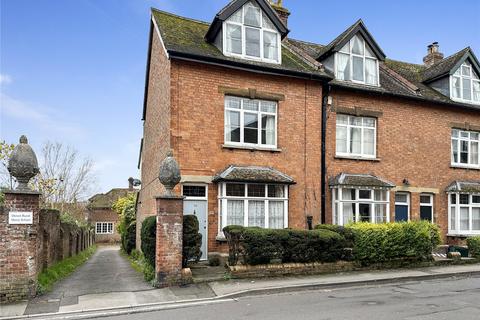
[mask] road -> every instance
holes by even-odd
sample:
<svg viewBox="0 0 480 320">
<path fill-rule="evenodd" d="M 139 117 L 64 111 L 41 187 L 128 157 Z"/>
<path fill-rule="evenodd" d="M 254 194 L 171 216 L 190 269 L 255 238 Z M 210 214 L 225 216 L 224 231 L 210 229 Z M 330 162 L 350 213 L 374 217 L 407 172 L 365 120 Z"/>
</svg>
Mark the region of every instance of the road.
<svg viewBox="0 0 480 320">
<path fill-rule="evenodd" d="M 453 319 L 480 319 L 480 277 L 472 278 L 455 278 L 366 287 L 344 288 L 331 290 L 307 291 L 294 293 L 247 297 L 241 298 L 220 303 L 211 303 L 200 306 L 112 317 L 102 319 L 121 320 L 170 319 L 180 320 L 185 319 L 223 319 L 256 319 L 269 320 L 298 319 L 353 319 L 357 320 L 388 319 L 432 320 Z"/>
</svg>

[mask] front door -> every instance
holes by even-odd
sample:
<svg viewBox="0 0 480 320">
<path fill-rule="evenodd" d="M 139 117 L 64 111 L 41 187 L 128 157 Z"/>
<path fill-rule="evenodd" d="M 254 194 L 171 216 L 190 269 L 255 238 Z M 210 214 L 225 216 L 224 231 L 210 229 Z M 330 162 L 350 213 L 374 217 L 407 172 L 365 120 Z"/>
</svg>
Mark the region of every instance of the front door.
<svg viewBox="0 0 480 320">
<path fill-rule="evenodd" d="M 410 195 L 409 193 L 405 193 L 397 192 L 395 195 L 395 220 L 396 222 L 407 221 L 409 220 L 410 202 Z"/>
<path fill-rule="evenodd" d="M 197 217 L 199 224 L 199 231 L 202 236 L 202 243 L 201 247 L 202 255 L 201 260 L 207 260 L 208 256 L 208 251 L 207 244 L 208 240 L 207 217 L 207 210 L 208 206 L 206 186 L 204 185 L 183 185 L 183 194 L 185 197 L 183 215 L 194 215 Z"/>
</svg>

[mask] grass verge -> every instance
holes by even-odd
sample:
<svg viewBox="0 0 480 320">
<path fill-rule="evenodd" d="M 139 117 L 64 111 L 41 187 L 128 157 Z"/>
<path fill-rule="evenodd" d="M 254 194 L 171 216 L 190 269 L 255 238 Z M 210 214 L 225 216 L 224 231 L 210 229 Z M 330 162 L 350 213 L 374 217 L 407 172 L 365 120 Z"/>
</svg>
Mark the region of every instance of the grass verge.
<svg viewBox="0 0 480 320">
<path fill-rule="evenodd" d="M 38 284 L 37 293 L 40 295 L 46 292 L 51 291 L 53 284 L 62 279 L 63 279 L 72 273 L 81 265 L 87 261 L 95 252 L 97 248 L 95 244 L 93 246 L 85 250 L 77 255 L 70 257 L 58 262 L 52 266 L 42 271 L 38 277 Z"/>
<path fill-rule="evenodd" d="M 143 275 L 145 281 L 148 282 L 153 285 L 153 282 L 155 278 L 155 271 L 153 267 L 148 263 L 142 253 L 136 250 L 133 250 L 131 254 L 129 255 L 123 251 L 122 252 L 123 255 L 129 260 L 132 267 L 135 270 Z"/>
</svg>

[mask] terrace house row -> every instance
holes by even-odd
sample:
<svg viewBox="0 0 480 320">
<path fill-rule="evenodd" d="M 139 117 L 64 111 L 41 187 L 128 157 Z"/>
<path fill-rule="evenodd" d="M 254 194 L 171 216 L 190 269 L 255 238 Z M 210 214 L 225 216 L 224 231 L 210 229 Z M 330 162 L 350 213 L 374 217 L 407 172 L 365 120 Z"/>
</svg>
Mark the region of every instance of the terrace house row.
<svg viewBox="0 0 480 320">
<path fill-rule="evenodd" d="M 142 185 L 137 206 L 137 223 L 155 212 L 155 197 L 161 194 L 162 187 L 157 178 L 160 163 L 171 149 L 181 168 L 182 182 L 177 191 L 185 196 L 184 213 L 198 215 L 204 239 L 203 255 L 226 251 L 222 228 L 231 224 L 271 228 L 307 228 L 308 222 L 344 224 L 360 221 L 381 222 L 427 219 L 439 225 L 446 240 L 454 242 L 466 236 L 480 233 L 480 64 L 469 46 L 445 58 L 437 43 L 430 44 L 422 65 L 390 60 L 360 19 L 325 46 L 289 38 L 288 11 L 280 2 L 274 3 L 263 0 L 235 0 L 230 2 L 207 23 L 152 9 L 143 115 L 144 131 L 139 162 L 142 174 Z M 137 246 L 140 241 L 137 227 Z"/>
</svg>

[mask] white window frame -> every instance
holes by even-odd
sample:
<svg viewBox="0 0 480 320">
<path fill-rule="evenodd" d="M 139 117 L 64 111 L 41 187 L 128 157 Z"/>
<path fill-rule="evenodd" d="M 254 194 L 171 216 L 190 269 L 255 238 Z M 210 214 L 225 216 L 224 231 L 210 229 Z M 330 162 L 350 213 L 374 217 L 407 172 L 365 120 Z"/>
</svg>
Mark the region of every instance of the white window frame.
<svg viewBox="0 0 480 320">
<path fill-rule="evenodd" d="M 218 229 L 219 235 L 223 235 L 223 229 L 227 224 L 227 204 L 228 200 L 244 200 L 244 226 L 248 226 L 248 201 L 265 201 L 265 228 L 269 228 L 269 202 L 272 201 L 277 202 L 284 201 L 284 228 L 288 228 L 288 215 L 289 193 L 289 189 L 288 185 L 277 184 L 273 183 L 252 183 L 230 182 L 226 182 L 224 183 L 220 183 L 218 187 L 219 213 L 219 230 Z M 244 197 L 238 196 L 226 196 L 226 188 L 227 184 L 243 184 L 245 189 Z M 265 185 L 265 197 L 248 197 L 248 185 Z M 271 185 L 282 186 L 284 197 L 268 197 L 268 186 Z"/>
<path fill-rule="evenodd" d="M 114 223 L 112 222 L 96 222 L 95 227 L 95 232 L 96 234 L 105 235 L 114 234 Z M 105 233 L 103 230 L 105 225 L 107 231 Z M 100 228 L 101 232 L 98 232 L 98 228 L 100 224 Z M 109 225 L 111 225 L 111 231 L 109 231 Z"/>
<path fill-rule="evenodd" d="M 480 230 L 473 230 L 473 208 L 480 208 L 480 203 L 473 203 L 473 196 L 480 196 L 480 194 L 466 194 L 461 192 L 459 193 L 447 193 L 448 197 L 448 235 L 457 236 L 469 236 L 480 235 Z M 460 208 L 468 208 L 469 212 L 469 230 L 464 230 L 460 229 Z M 451 213 L 452 207 L 455 207 L 455 223 L 456 227 L 457 228 L 453 229 L 451 223 Z M 460 195 L 468 195 L 469 199 L 469 204 L 460 204 Z M 456 197 L 456 204 L 453 204 L 451 200 L 452 195 Z"/>
<path fill-rule="evenodd" d="M 278 101 L 271 101 L 255 99 L 251 99 L 233 96 L 225 96 L 224 109 L 224 143 L 226 146 L 249 147 L 256 147 L 264 149 L 277 149 L 278 129 Z M 240 142 L 236 142 L 228 141 L 227 138 L 228 131 L 227 130 L 226 120 L 229 112 L 240 112 Z M 273 145 L 261 143 L 262 139 L 262 115 L 275 116 L 275 134 L 274 141 L 275 141 Z M 245 131 L 244 116 L 246 114 L 253 114 L 257 115 L 257 139 L 258 143 L 248 143 L 244 142 L 244 129 Z M 243 106 L 245 100 L 251 100 L 259 102 L 259 106 L 258 111 L 245 110 Z M 262 111 L 262 102 L 275 103 L 276 107 L 276 113 L 266 112 Z M 227 102 L 228 98 L 240 99 L 240 109 L 229 108 Z"/>
<path fill-rule="evenodd" d="M 434 223 L 435 210 L 434 207 L 434 195 L 432 194 L 425 193 L 421 193 L 420 196 L 420 207 L 431 207 L 432 217 L 430 222 Z M 429 197 L 430 201 L 429 203 L 422 203 L 421 201 L 421 197 Z M 421 215 L 421 212 L 420 213 Z"/>
<path fill-rule="evenodd" d="M 334 58 L 334 63 L 335 79 L 342 81 L 350 81 L 354 83 L 363 84 L 369 86 L 380 87 L 379 74 L 379 60 L 375 57 L 370 57 L 366 55 L 366 49 L 368 45 L 365 39 L 359 35 L 354 35 L 348 42 L 349 48 L 349 52 L 341 51 L 335 53 Z M 338 57 L 339 53 L 349 55 L 349 79 L 339 79 L 337 65 L 338 67 Z M 366 76 L 366 63 L 365 63 L 367 59 L 374 60 L 376 64 L 377 74 L 376 84 L 367 83 Z M 353 77 L 353 57 L 358 57 L 363 59 L 363 77 L 364 81 L 354 80 Z M 363 55 L 357 54 L 352 52 L 353 43 L 355 36 L 359 37 L 363 42 L 364 46 Z"/>
<path fill-rule="evenodd" d="M 474 87 L 473 83 L 476 82 L 480 84 L 480 79 L 474 79 L 473 74 L 475 71 L 471 64 L 467 65 L 464 61 L 456 71 L 460 70 L 460 74 L 455 74 L 450 75 L 450 82 L 449 80 L 450 88 L 450 98 L 455 101 L 472 104 L 480 104 L 480 100 L 478 101 L 474 100 Z M 463 80 L 469 80 L 471 84 L 470 93 L 471 99 L 463 99 Z M 453 91 L 454 89 L 454 78 L 460 78 L 460 93 L 461 97 L 454 97 Z M 463 67 L 470 69 L 470 76 L 466 75 L 463 75 Z"/>
<path fill-rule="evenodd" d="M 386 221 L 382 223 L 390 223 L 390 190 L 387 190 L 379 188 L 355 187 L 346 186 L 344 187 L 332 188 L 332 202 L 333 220 L 335 225 L 335 220 L 339 226 L 345 225 L 344 217 L 343 212 L 343 203 L 351 203 L 355 204 L 355 221 L 359 221 L 360 215 L 360 209 L 359 211 L 360 204 L 371 204 L 370 221 L 372 223 L 376 223 L 375 218 L 375 205 L 386 205 Z M 343 199 L 343 190 L 350 189 L 355 190 L 355 200 Z M 386 192 L 386 197 L 384 201 L 379 200 L 375 200 L 375 191 L 379 190 Z M 370 199 L 359 199 L 360 190 L 367 190 L 371 191 L 371 195 Z"/>
<path fill-rule="evenodd" d="M 397 205 L 402 206 L 407 206 L 407 217 L 408 215 L 407 221 L 410 221 L 411 219 L 411 194 L 408 192 L 395 192 L 394 197 L 395 197 L 394 200 L 395 201 L 394 208 L 395 208 L 395 210 Z M 406 197 L 407 201 L 405 202 L 397 201 L 396 196 L 398 194 L 406 195 Z M 395 219 L 396 221 L 396 217 L 395 215 Z M 396 214 L 396 211 L 395 212 Z"/>
<path fill-rule="evenodd" d="M 462 167 L 469 168 L 480 169 L 480 132 L 468 130 L 465 130 L 453 128 L 451 132 L 451 165 L 455 167 Z M 461 154 L 460 154 L 462 142 L 468 142 L 468 163 L 464 163 L 460 162 Z M 472 144 L 475 142 L 477 142 L 479 146 L 478 155 L 477 164 L 473 164 L 471 161 L 471 156 Z M 454 150 L 453 143 L 455 141 L 457 141 L 457 150 L 458 158 L 456 163 L 454 160 Z M 473 134 L 478 134 L 479 138 L 476 140 L 472 139 Z M 458 130 L 458 137 L 454 137 L 453 132 Z M 462 133 L 467 133 L 469 137 L 462 137 Z"/>
<path fill-rule="evenodd" d="M 337 130 L 338 126 L 347 128 L 347 151 L 350 146 L 351 142 L 351 136 L 350 131 L 351 133 L 352 128 L 357 128 L 361 129 L 361 136 L 360 140 L 361 148 L 361 152 L 359 153 L 345 152 L 341 152 L 337 151 L 338 147 L 336 140 L 335 139 L 336 151 L 336 156 L 344 157 L 359 158 L 376 159 L 377 153 L 377 122 L 378 124 L 377 118 L 371 117 L 359 117 L 351 115 L 343 114 L 337 114 L 337 116 L 347 116 L 347 124 L 339 124 L 337 118 L 336 123 L 336 136 L 337 134 Z M 367 127 L 363 125 L 365 119 L 373 119 L 375 123 L 373 128 L 374 132 L 374 155 L 364 154 L 364 130 L 367 129 L 371 130 L 373 127 Z M 362 125 L 356 125 L 350 124 L 350 118 L 362 118 Z"/>
<path fill-rule="evenodd" d="M 181 186 L 181 194 L 186 197 L 185 198 L 185 199 L 190 200 L 208 200 L 208 185 L 204 183 L 183 183 Z M 204 187 L 205 189 L 205 196 L 203 197 L 191 196 L 185 196 L 184 194 L 184 188 L 185 186 Z"/>
<path fill-rule="evenodd" d="M 265 14 L 260 7 L 260 27 L 249 26 L 244 24 L 245 12 L 245 7 L 248 3 L 238 10 L 242 12 L 242 23 L 236 22 L 229 19 L 223 22 L 223 43 L 223 52 L 225 56 L 236 57 L 247 60 L 259 61 L 266 62 L 274 64 L 282 64 L 281 46 L 282 47 L 281 35 L 277 30 L 264 27 L 263 20 Z M 241 27 L 242 37 L 242 54 L 238 54 L 227 51 L 227 24 L 236 25 Z M 246 55 L 246 28 L 256 29 L 260 31 L 260 58 Z M 277 54 L 278 60 L 268 59 L 264 58 L 264 31 L 275 33 L 277 37 Z"/>
</svg>

